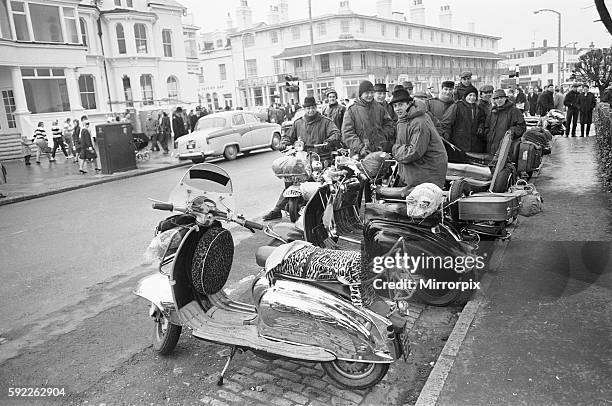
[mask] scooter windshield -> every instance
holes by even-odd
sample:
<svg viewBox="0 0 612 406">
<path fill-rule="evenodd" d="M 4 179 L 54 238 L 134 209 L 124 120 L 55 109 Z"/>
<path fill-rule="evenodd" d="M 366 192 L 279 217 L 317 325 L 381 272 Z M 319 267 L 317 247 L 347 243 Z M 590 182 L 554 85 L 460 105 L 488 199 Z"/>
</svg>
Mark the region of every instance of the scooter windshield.
<svg viewBox="0 0 612 406">
<path fill-rule="evenodd" d="M 187 206 L 193 202 L 197 197 L 203 197 L 215 203 L 218 209 L 224 211 L 230 210 L 235 211 L 232 181 L 227 172 L 219 166 L 207 163 L 193 165 L 184 175 L 171 193 L 169 201 L 175 205 L 183 206 Z"/>
</svg>

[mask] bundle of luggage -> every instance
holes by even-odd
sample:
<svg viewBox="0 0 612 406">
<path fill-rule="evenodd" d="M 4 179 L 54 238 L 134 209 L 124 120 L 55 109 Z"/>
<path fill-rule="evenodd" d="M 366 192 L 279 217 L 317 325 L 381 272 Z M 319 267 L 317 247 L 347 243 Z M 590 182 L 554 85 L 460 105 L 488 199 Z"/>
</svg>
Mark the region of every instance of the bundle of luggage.
<svg viewBox="0 0 612 406">
<path fill-rule="evenodd" d="M 518 172 L 525 172 L 529 174 L 533 171 L 538 169 L 541 164 L 543 155 L 551 154 L 550 143 L 552 139 L 552 134 L 547 130 L 541 127 L 533 127 L 524 133 L 520 141 L 513 146 L 512 153 L 513 160 L 517 165 Z"/>
</svg>

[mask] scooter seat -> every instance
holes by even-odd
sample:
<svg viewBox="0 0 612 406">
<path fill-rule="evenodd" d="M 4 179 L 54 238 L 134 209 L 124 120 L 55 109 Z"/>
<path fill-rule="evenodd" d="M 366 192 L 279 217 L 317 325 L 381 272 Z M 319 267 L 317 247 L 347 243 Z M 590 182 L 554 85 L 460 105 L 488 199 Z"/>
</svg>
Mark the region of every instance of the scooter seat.
<svg viewBox="0 0 612 406">
<path fill-rule="evenodd" d="M 490 181 L 492 177 L 491 169 L 489 167 L 460 163 L 448 163 L 447 170 L 447 176 L 456 176 L 474 179 L 479 180 Z"/>
<path fill-rule="evenodd" d="M 267 259 L 277 247 L 269 246 L 262 246 L 257 249 L 256 254 L 256 262 L 258 266 L 263 267 L 264 267 Z"/>
<path fill-rule="evenodd" d="M 376 193 L 378 198 L 387 199 L 396 199 L 401 200 L 405 199 L 412 189 L 405 186 L 403 187 L 393 187 L 377 186 Z"/>
<path fill-rule="evenodd" d="M 272 227 L 272 231 L 282 238 L 282 239 L 288 243 L 293 241 L 300 240 L 304 240 L 304 235 L 302 230 L 296 227 L 294 223 L 281 222 L 276 224 Z"/>
<path fill-rule="evenodd" d="M 482 162 L 487 164 L 492 162 L 496 159 L 495 154 L 484 153 L 466 152 L 465 151 L 466 156 L 470 158 L 472 158 L 478 161 L 478 162 Z"/>
</svg>

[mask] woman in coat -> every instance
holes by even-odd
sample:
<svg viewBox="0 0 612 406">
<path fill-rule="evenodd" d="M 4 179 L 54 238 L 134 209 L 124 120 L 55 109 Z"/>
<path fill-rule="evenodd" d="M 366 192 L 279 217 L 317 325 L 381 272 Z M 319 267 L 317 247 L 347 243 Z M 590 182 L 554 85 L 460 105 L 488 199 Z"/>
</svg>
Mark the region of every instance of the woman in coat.
<svg viewBox="0 0 612 406">
<path fill-rule="evenodd" d="M 89 129 L 89 124 L 88 120 L 83 122 L 83 127 L 81 131 L 80 144 L 80 152 L 79 156 L 80 160 L 79 171 L 84 174 L 87 173 L 84 169 L 85 163 L 89 160 L 95 160 L 97 157 L 97 155 L 94 148 Z"/>
<path fill-rule="evenodd" d="M 582 90 L 578 97 L 578 107 L 580 118 L 581 137 L 585 137 L 585 125 L 586 127 L 586 136 L 589 136 L 590 129 L 592 122 L 592 113 L 597 103 L 594 94 L 589 92 L 589 88 L 588 85 L 583 85 Z"/>
<path fill-rule="evenodd" d="M 460 149 L 465 152 L 471 152 L 482 153 L 486 151 L 486 139 L 484 135 L 484 124 L 486 117 L 485 113 L 481 107 L 477 104 L 478 92 L 474 86 L 468 86 L 465 91 L 463 99 L 450 106 L 444 115 L 441 121 L 442 136 Z"/>
</svg>

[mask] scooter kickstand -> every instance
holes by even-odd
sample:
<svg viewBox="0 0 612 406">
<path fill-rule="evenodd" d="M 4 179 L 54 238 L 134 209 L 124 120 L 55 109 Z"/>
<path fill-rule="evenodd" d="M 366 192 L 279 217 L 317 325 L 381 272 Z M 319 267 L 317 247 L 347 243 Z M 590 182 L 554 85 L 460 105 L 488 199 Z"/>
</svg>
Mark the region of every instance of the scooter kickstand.
<svg viewBox="0 0 612 406">
<path fill-rule="evenodd" d="M 224 376 L 228 368 L 230 363 L 234 356 L 236 352 L 236 346 L 232 346 L 231 349 L 230 353 L 224 367 L 218 380 L 217 383 L 218 386 L 222 386 L 224 382 Z"/>
</svg>

